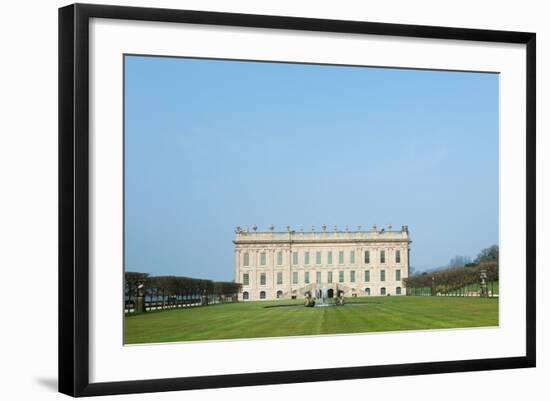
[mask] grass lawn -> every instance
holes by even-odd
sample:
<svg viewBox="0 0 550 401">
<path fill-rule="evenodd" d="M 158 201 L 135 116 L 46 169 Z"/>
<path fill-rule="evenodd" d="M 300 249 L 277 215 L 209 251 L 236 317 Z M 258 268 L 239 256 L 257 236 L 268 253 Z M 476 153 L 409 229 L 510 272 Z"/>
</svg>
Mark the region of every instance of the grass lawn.
<svg viewBox="0 0 550 401">
<path fill-rule="evenodd" d="M 498 326 L 498 298 L 460 297 L 392 296 L 385 297 L 346 298 L 346 303 L 363 302 L 369 303 L 340 307 L 307 308 L 302 306 L 265 308 L 272 305 L 303 304 L 302 300 L 290 300 L 245 302 L 151 312 L 138 315 L 125 316 L 125 344 L 161 342 L 226 339 L 366 332 Z"/>
</svg>

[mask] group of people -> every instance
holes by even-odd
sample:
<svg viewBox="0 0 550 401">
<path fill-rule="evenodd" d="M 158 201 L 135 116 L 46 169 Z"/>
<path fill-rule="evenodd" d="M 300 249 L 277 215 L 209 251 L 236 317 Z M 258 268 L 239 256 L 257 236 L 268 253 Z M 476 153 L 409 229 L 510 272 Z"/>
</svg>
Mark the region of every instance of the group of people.
<svg viewBox="0 0 550 401">
<path fill-rule="evenodd" d="M 312 307 L 315 306 L 316 300 L 317 298 L 312 296 L 311 292 L 307 291 L 305 295 L 304 302 L 304 306 L 308 307 Z M 345 301 L 344 296 L 344 292 L 342 291 L 337 291 L 337 295 L 334 298 L 334 304 L 338 306 L 344 305 Z"/>
</svg>

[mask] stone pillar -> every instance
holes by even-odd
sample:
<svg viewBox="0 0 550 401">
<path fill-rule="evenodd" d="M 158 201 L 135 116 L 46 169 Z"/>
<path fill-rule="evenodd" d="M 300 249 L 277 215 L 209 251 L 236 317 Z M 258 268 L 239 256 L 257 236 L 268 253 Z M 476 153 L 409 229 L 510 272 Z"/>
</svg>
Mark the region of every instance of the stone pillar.
<svg viewBox="0 0 550 401">
<path fill-rule="evenodd" d="M 483 269 L 481 270 L 480 271 L 480 290 L 479 295 L 482 297 L 486 297 L 488 296 L 487 283 L 486 281 L 487 277 L 487 270 Z"/>
<path fill-rule="evenodd" d="M 143 284 L 139 284 L 138 287 L 138 293 L 136 298 L 135 313 L 142 313 L 146 311 L 145 308 L 145 300 Z"/>
</svg>

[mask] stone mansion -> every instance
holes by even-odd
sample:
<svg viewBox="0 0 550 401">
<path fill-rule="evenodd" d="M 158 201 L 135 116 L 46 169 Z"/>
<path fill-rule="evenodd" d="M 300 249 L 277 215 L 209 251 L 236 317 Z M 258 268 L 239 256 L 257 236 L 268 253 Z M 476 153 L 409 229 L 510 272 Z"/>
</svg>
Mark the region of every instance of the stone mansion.
<svg viewBox="0 0 550 401">
<path fill-rule="evenodd" d="M 318 231 L 294 231 L 289 226 L 285 232 L 277 232 L 272 225 L 267 232 L 258 231 L 255 225 L 251 231 L 237 227 L 235 241 L 235 281 L 242 284 L 242 292 L 239 297 L 243 300 L 270 300 L 280 298 L 301 298 L 308 292 L 314 293 L 314 290 L 327 289 L 329 297 L 336 295 L 338 291 L 343 291 L 345 296 L 392 295 L 406 295 L 402 279 L 408 277 L 410 242 L 408 226 L 402 226 L 401 230 L 392 230 L 391 225 L 384 229 L 378 229 L 375 224 L 370 230 L 362 230 L 360 225 L 355 232 L 347 229 L 340 230 L 336 227 L 330 232 L 325 225 Z"/>
</svg>

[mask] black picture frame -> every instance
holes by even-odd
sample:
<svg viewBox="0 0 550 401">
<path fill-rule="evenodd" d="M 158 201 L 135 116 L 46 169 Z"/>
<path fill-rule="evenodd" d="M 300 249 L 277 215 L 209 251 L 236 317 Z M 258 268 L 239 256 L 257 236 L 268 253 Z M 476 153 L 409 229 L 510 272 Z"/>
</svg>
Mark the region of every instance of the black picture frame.
<svg viewBox="0 0 550 401">
<path fill-rule="evenodd" d="M 59 391 L 72 396 L 88 396 L 243 386 L 412 375 L 534 367 L 536 363 L 536 290 L 535 286 L 536 274 L 536 180 L 536 135 L 535 131 L 536 109 L 536 33 L 425 26 L 228 13 L 98 5 L 75 4 L 59 8 Z M 526 48 L 526 186 L 526 234 L 526 355 L 517 357 L 402 364 L 239 374 L 114 382 L 90 383 L 89 378 L 89 193 L 89 99 L 89 20 L 98 18 L 280 29 L 476 41 L 524 44 Z"/>
</svg>

